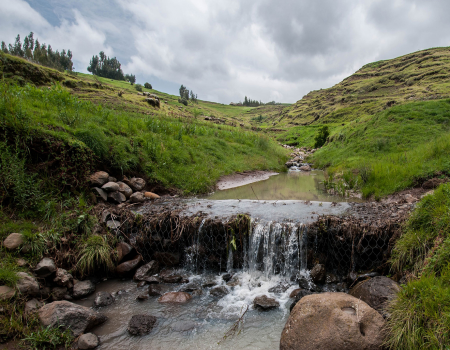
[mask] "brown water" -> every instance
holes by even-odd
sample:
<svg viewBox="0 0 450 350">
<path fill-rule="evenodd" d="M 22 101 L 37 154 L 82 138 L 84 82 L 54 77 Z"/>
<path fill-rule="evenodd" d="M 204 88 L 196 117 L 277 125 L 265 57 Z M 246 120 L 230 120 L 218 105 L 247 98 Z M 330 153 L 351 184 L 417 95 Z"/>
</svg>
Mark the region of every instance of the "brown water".
<svg viewBox="0 0 450 350">
<path fill-rule="evenodd" d="M 325 179 L 323 171 L 314 170 L 310 172 L 292 171 L 273 176 L 266 180 L 230 189 L 217 191 L 207 197 L 207 199 L 214 200 L 239 199 L 264 200 L 303 200 L 323 202 L 353 202 L 362 200 L 355 198 L 344 198 L 340 196 L 329 195 L 325 190 L 323 183 Z"/>
</svg>

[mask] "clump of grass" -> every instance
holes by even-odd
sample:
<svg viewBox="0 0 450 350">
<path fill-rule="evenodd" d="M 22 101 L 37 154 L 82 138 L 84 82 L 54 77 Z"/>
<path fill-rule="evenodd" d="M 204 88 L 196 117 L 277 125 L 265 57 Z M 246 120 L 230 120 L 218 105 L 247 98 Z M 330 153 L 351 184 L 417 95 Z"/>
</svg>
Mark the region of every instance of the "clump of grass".
<svg viewBox="0 0 450 350">
<path fill-rule="evenodd" d="M 69 328 L 64 330 L 61 326 L 59 327 L 51 327 L 49 326 L 45 328 L 41 326 L 36 330 L 32 332 L 22 339 L 22 344 L 28 348 L 33 350 L 50 349 L 58 349 L 62 347 L 66 349 L 70 348 L 74 338 Z"/>
<path fill-rule="evenodd" d="M 12 288 L 14 288 L 18 280 L 17 272 L 19 272 L 19 270 L 18 266 L 9 259 L 7 257 L 3 256 L 1 261 L 0 264 L 0 284 L 2 285 L 6 285 Z"/>
<path fill-rule="evenodd" d="M 77 270 L 83 275 L 87 275 L 102 269 L 107 270 L 112 270 L 114 267 L 113 258 L 113 251 L 106 237 L 98 235 L 91 235 L 81 245 L 79 252 L 79 259 L 77 265 Z"/>
</svg>

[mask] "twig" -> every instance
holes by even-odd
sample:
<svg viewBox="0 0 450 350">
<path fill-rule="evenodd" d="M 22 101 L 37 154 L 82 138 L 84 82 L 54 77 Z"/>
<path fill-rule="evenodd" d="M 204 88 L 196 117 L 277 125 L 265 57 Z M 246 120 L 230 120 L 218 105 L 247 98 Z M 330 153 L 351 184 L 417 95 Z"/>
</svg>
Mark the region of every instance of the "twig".
<svg viewBox="0 0 450 350">
<path fill-rule="evenodd" d="M 245 310 L 239 318 L 228 330 L 224 335 L 223 338 L 217 343 L 219 344 L 225 340 L 229 337 L 235 335 L 239 335 L 242 329 L 243 321 L 244 317 L 247 312 L 249 308 L 249 305 L 245 305 L 246 309 Z M 244 307 L 242 305 L 241 312 Z"/>
<path fill-rule="evenodd" d="M 259 201 L 259 199 L 256 194 L 255 191 L 254 192 L 252 185 L 251 188 L 254 194 L 258 201 Z"/>
</svg>

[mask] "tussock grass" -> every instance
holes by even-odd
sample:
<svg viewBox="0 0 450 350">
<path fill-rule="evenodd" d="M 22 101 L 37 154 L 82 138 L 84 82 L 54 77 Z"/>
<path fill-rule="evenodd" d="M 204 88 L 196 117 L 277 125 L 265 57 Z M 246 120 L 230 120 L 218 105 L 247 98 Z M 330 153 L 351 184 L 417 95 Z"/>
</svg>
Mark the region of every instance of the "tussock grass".
<svg viewBox="0 0 450 350">
<path fill-rule="evenodd" d="M 113 270 L 115 266 L 113 260 L 114 252 L 106 237 L 98 235 L 91 235 L 83 243 L 82 241 L 79 251 L 79 259 L 77 265 L 77 269 L 83 276 L 101 270 Z"/>
</svg>

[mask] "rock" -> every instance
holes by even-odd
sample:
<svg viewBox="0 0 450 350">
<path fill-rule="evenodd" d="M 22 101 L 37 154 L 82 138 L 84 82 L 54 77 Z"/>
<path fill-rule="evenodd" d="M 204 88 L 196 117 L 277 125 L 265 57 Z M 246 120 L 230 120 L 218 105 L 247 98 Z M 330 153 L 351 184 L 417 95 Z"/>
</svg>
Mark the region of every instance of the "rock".
<svg viewBox="0 0 450 350">
<path fill-rule="evenodd" d="M 433 195 L 434 194 L 434 190 L 430 190 L 432 191 L 429 191 L 422 195 L 421 198 L 422 198 L 429 195 Z"/>
<path fill-rule="evenodd" d="M 14 289 L 7 286 L 0 286 L 0 300 L 7 300 L 15 296 L 15 291 Z"/>
<path fill-rule="evenodd" d="M 57 268 L 53 260 L 49 258 L 43 258 L 36 266 L 34 270 L 35 273 L 38 277 L 45 278 L 49 276 L 55 272 Z"/>
<path fill-rule="evenodd" d="M 160 198 L 160 196 L 154 193 L 150 192 L 145 192 L 144 195 L 146 198 L 152 199 L 156 199 Z"/>
<path fill-rule="evenodd" d="M 308 295 L 316 294 L 312 292 L 307 290 L 306 290 L 303 289 L 298 292 L 297 293 L 294 299 L 294 300 L 290 306 L 290 310 L 292 313 L 292 310 L 299 301 L 304 297 Z"/>
<path fill-rule="evenodd" d="M 143 190 L 146 184 L 145 180 L 144 180 L 141 178 L 137 178 L 133 177 L 129 182 L 126 182 L 124 178 L 123 182 L 124 182 L 135 191 L 139 191 Z"/>
<path fill-rule="evenodd" d="M 136 252 L 134 248 L 129 244 L 125 242 L 119 242 L 116 247 L 118 255 L 118 262 L 126 261 L 127 260 L 136 255 Z"/>
<path fill-rule="evenodd" d="M 117 178 L 110 176 L 108 178 L 108 182 L 112 182 L 116 183 L 117 182 Z"/>
<path fill-rule="evenodd" d="M 316 264 L 310 272 L 310 276 L 313 282 L 316 283 L 322 283 L 324 282 L 326 277 L 326 273 L 325 266 L 322 264 Z"/>
<path fill-rule="evenodd" d="M 379 276 L 363 281 L 362 281 L 357 284 L 350 290 L 349 294 L 363 301 L 376 310 L 383 316 L 387 316 L 385 313 L 386 302 L 394 298 L 401 289 L 399 284 L 388 278 L 384 276 Z"/>
<path fill-rule="evenodd" d="M 384 340 L 383 328 L 385 323 L 384 319 L 373 309 L 365 303 L 345 293 L 324 293 L 306 296 L 294 307 L 282 332 L 280 343 L 280 350 L 288 350 L 301 349 L 308 350 L 331 349 L 342 350 L 353 349 L 377 350 L 381 348 Z"/>
<path fill-rule="evenodd" d="M 295 289 L 290 293 L 289 298 L 295 298 L 298 294 L 298 293 L 302 291 L 302 289 L 298 288 L 299 289 Z"/>
<path fill-rule="evenodd" d="M 118 191 L 124 194 L 127 199 L 133 194 L 133 190 L 126 184 L 123 182 L 118 182 L 116 183 L 120 186 L 119 187 Z"/>
<path fill-rule="evenodd" d="M 145 197 L 143 193 L 139 192 L 136 192 L 132 194 L 129 199 L 131 203 L 141 203 L 145 201 Z"/>
<path fill-rule="evenodd" d="M 20 247 L 24 242 L 24 239 L 22 234 L 18 233 L 12 233 L 3 241 L 3 245 L 6 249 L 11 251 L 16 249 Z"/>
<path fill-rule="evenodd" d="M 191 295 L 185 292 L 170 292 L 165 294 L 158 299 L 158 302 L 163 303 L 185 303 L 189 301 L 192 297 Z"/>
<path fill-rule="evenodd" d="M 25 310 L 24 308 L 25 315 L 29 315 L 33 313 L 38 311 L 43 305 L 43 303 L 35 299 L 31 299 L 25 303 Z"/>
<path fill-rule="evenodd" d="M 253 302 L 254 308 L 260 310 L 265 311 L 279 307 L 279 302 L 272 298 L 267 297 L 266 295 L 262 295 L 255 298 Z"/>
<path fill-rule="evenodd" d="M 233 276 L 231 275 L 233 274 L 227 273 L 223 275 L 222 274 L 222 278 L 225 282 L 229 282 Z"/>
<path fill-rule="evenodd" d="M 162 277 L 163 282 L 168 283 L 180 283 L 182 280 L 182 276 L 180 275 L 169 275 L 171 276 L 166 276 Z"/>
<path fill-rule="evenodd" d="M 161 279 L 157 276 L 151 276 L 147 278 L 144 282 L 145 282 L 149 284 L 157 284 L 161 283 Z"/>
<path fill-rule="evenodd" d="M 201 290 L 201 285 L 195 282 L 191 282 L 185 285 L 180 288 L 180 291 L 185 292 L 192 292 L 196 290 Z"/>
<path fill-rule="evenodd" d="M 419 200 L 418 199 L 414 197 L 410 194 L 406 194 L 404 197 L 405 201 L 410 204 L 415 202 Z"/>
<path fill-rule="evenodd" d="M 290 286 L 289 284 L 285 284 L 281 283 L 269 289 L 268 292 L 273 293 L 283 293 L 290 288 Z"/>
<path fill-rule="evenodd" d="M 114 298 L 109 292 L 101 291 L 96 294 L 95 297 L 93 304 L 94 307 L 104 307 L 110 305 L 114 302 Z"/>
<path fill-rule="evenodd" d="M 103 171 L 100 171 L 95 173 L 90 176 L 90 181 L 93 186 L 98 186 L 100 187 L 107 183 L 109 179 L 109 174 Z"/>
<path fill-rule="evenodd" d="M 72 286 L 73 276 L 64 269 L 62 269 L 58 268 L 56 271 L 56 275 L 54 279 L 53 278 L 53 282 L 60 286 L 64 286 L 68 287 L 69 285 L 70 287 Z"/>
<path fill-rule="evenodd" d="M 301 275 L 298 279 L 298 283 L 300 288 L 307 290 L 309 290 L 313 289 L 314 286 L 313 285 L 306 277 L 302 276 Z"/>
<path fill-rule="evenodd" d="M 116 267 L 116 272 L 119 276 L 120 277 L 125 277 L 133 275 L 135 270 L 138 268 L 142 260 L 142 256 L 138 255 L 133 259 L 122 263 Z"/>
<path fill-rule="evenodd" d="M 67 301 L 56 301 L 45 305 L 39 309 L 39 319 L 43 326 L 48 327 L 46 326 L 56 327 L 61 326 L 65 329 L 70 329 L 75 337 L 76 337 L 95 326 L 104 323 L 107 319 L 107 317 L 86 307 L 81 306 Z"/>
<path fill-rule="evenodd" d="M 21 258 L 20 258 L 16 260 L 16 264 L 20 267 L 23 267 L 27 265 L 27 261 L 25 259 Z"/>
<path fill-rule="evenodd" d="M 336 275 L 329 273 L 326 274 L 325 283 L 330 284 L 334 283 L 338 283 L 339 281 L 338 277 Z"/>
<path fill-rule="evenodd" d="M 51 298 L 52 294 L 51 288 L 47 286 L 45 286 L 41 289 L 40 290 L 40 297 L 43 299 L 47 299 Z"/>
<path fill-rule="evenodd" d="M 108 196 L 107 192 L 106 192 L 100 188 L 96 187 L 92 189 L 93 191 L 96 195 L 96 196 L 101 198 L 105 201 L 107 201 L 107 196 Z"/>
<path fill-rule="evenodd" d="M 127 330 L 132 335 L 139 336 L 147 334 L 152 330 L 156 322 L 156 317 L 148 315 L 133 315 L 130 321 L 129 322 Z"/>
<path fill-rule="evenodd" d="M 119 185 L 117 183 L 113 182 L 109 182 L 105 184 L 100 188 L 103 190 L 108 193 L 113 192 L 118 192 L 119 190 Z"/>
<path fill-rule="evenodd" d="M 285 163 L 285 166 L 288 168 L 292 167 L 294 164 L 292 161 L 289 161 Z"/>
<path fill-rule="evenodd" d="M 186 332 L 191 330 L 197 327 L 197 324 L 193 322 L 189 321 L 178 321 L 171 324 L 171 328 L 173 331 L 180 332 Z"/>
<path fill-rule="evenodd" d="M 86 281 L 80 281 L 74 285 L 73 290 L 73 298 L 78 299 L 84 298 L 85 297 L 95 292 L 96 287 L 95 286 L 93 282 L 89 280 L 84 280 Z"/>
<path fill-rule="evenodd" d="M 126 198 L 124 194 L 118 191 L 114 192 L 109 192 L 107 198 L 112 202 L 118 204 L 120 204 L 126 201 Z"/>
<path fill-rule="evenodd" d="M 160 285 L 156 284 L 157 285 L 150 285 L 148 288 L 148 292 L 149 296 L 161 296 L 165 294 L 169 289 L 168 287 L 164 285 Z"/>
<path fill-rule="evenodd" d="M 158 261 L 160 265 L 163 265 L 168 267 L 172 267 L 178 265 L 180 261 L 180 258 L 178 254 L 176 254 L 165 252 L 156 252 L 153 256 L 154 260 Z"/>
<path fill-rule="evenodd" d="M 23 272 L 18 272 L 17 275 L 19 279 L 16 285 L 17 288 L 21 294 L 28 295 L 33 297 L 41 295 L 40 294 L 39 285 L 36 279 L 27 273 Z"/>
<path fill-rule="evenodd" d="M 51 293 L 52 299 L 53 301 L 64 300 L 66 295 L 67 295 L 67 291 L 68 291 L 66 287 L 55 287 L 51 289 Z"/>
<path fill-rule="evenodd" d="M 300 167 L 299 170 L 304 171 L 311 171 L 311 167 L 308 165 L 304 165 Z"/>
<path fill-rule="evenodd" d="M 116 220 L 109 220 L 106 222 L 106 226 L 111 230 L 117 230 L 121 225 L 120 221 Z"/>
<path fill-rule="evenodd" d="M 142 301 L 147 300 L 149 298 L 149 294 L 147 293 L 141 293 L 143 294 L 139 294 L 136 298 L 137 300 Z"/>
<path fill-rule="evenodd" d="M 146 281 L 146 280 L 159 272 L 159 264 L 157 261 L 153 260 L 148 263 L 140 267 L 136 272 L 133 278 L 134 280 L 139 281 Z"/>
<path fill-rule="evenodd" d="M 211 277 L 207 277 L 202 283 L 202 287 L 205 288 L 216 286 L 217 284 L 215 276 L 209 276 Z"/>
<path fill-rule="evenodd" d="M 78 349 L 83 350 L 96 348 L 99 344 L 99 340 L 97 336 L 95 334 L 91 333 L 88 333 L 81 335 L 79 339 L 78 340 Z"/>
<path fill-rule="evenodd" d="M 212 288 L 210 291 L 210 295 L 221 298 L 229 293 L 228 289 L 224 286 L 219 286 Z"/>
</svg>

